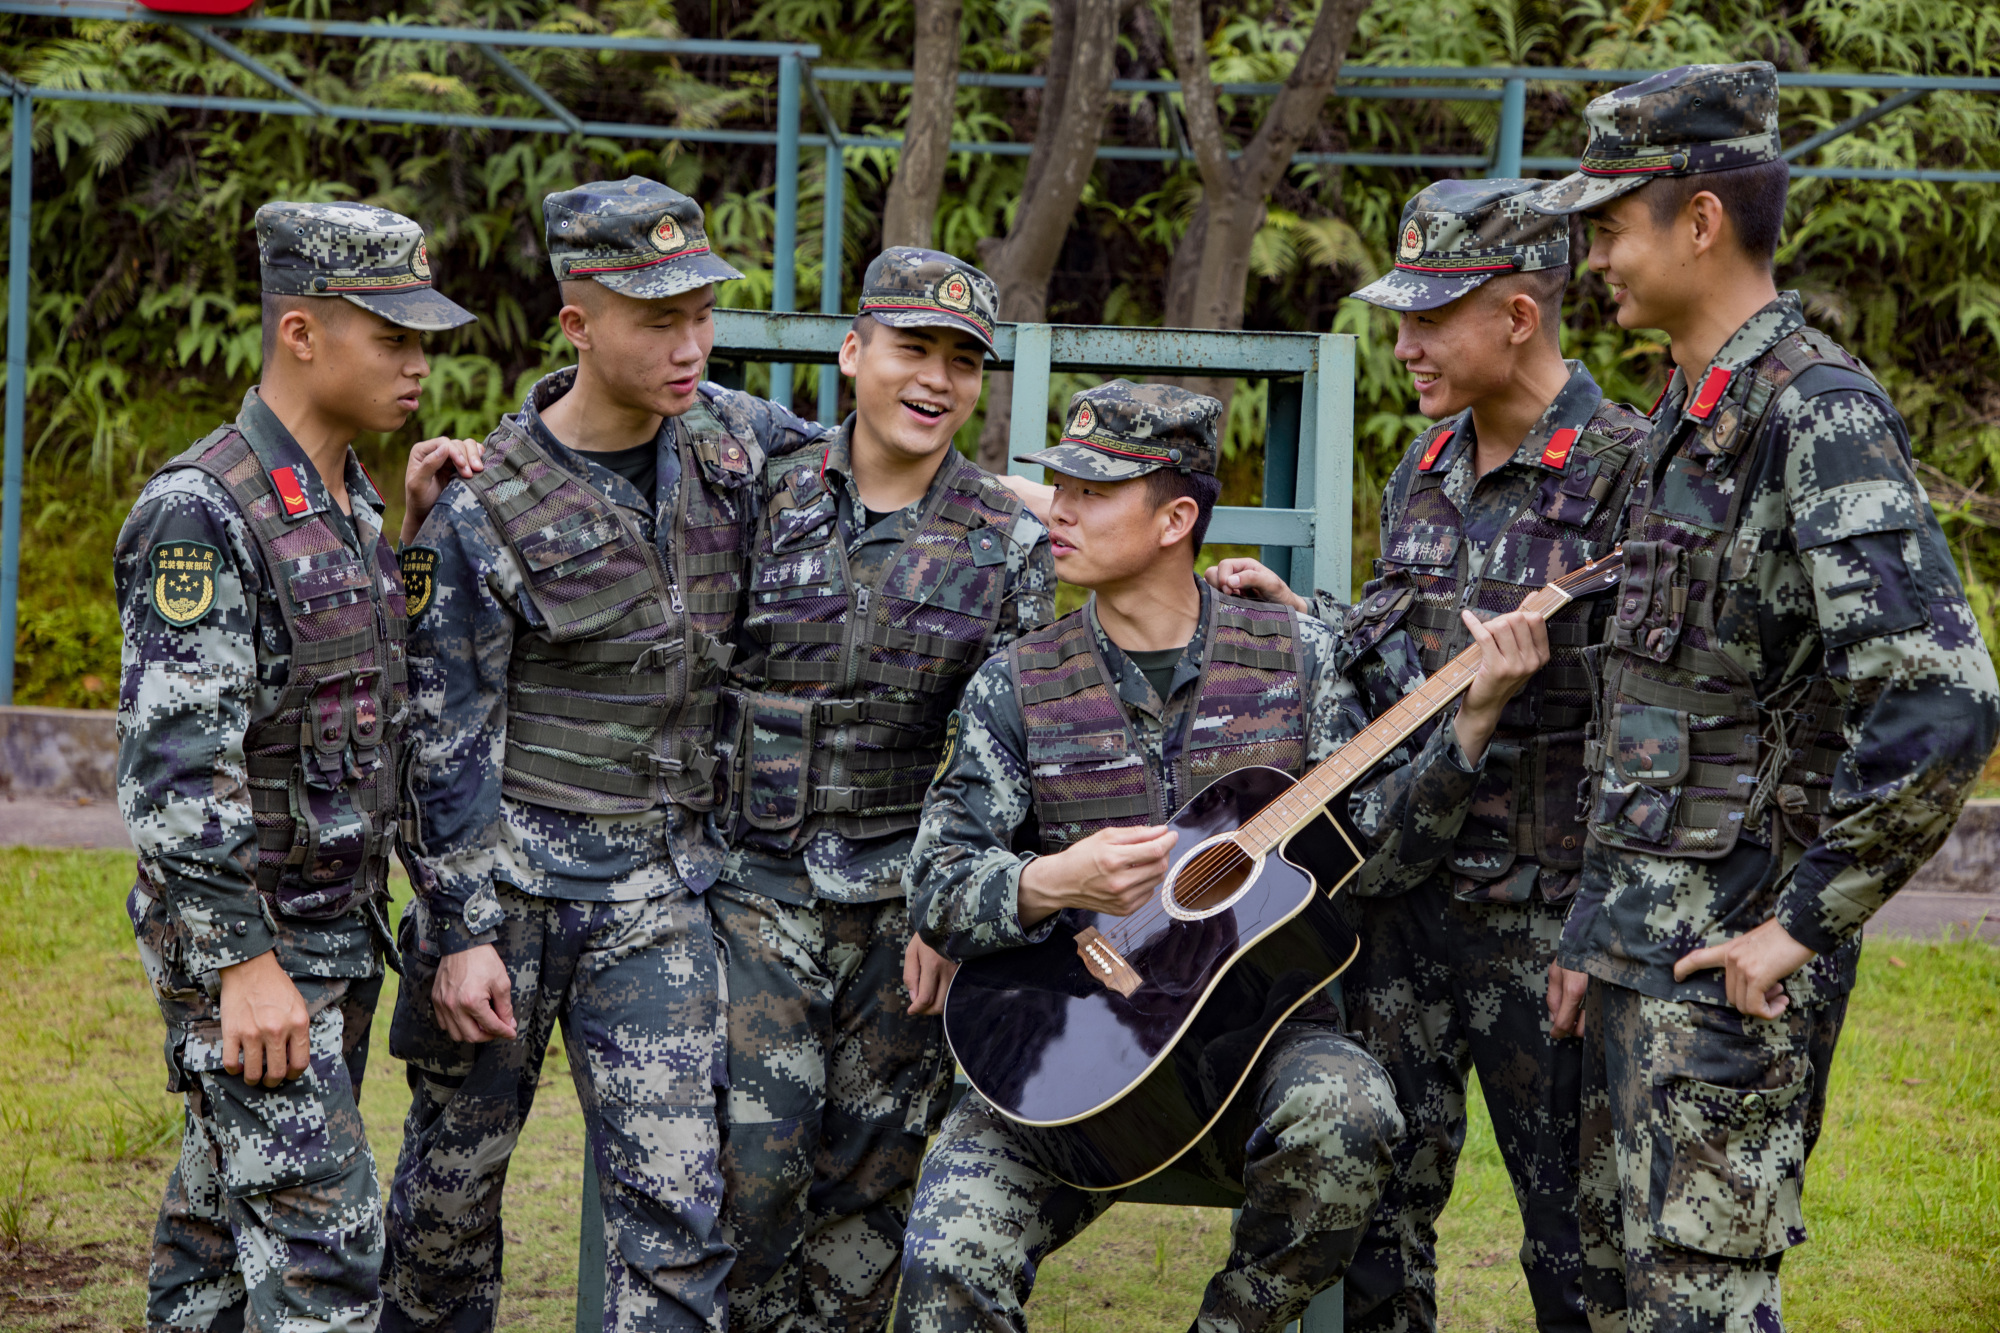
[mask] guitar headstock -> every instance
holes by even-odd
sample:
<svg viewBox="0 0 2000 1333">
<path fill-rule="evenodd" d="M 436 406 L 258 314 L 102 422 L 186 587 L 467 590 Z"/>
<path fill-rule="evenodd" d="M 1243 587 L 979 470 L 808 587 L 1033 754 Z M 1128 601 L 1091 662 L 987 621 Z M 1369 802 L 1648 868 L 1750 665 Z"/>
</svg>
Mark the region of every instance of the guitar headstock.
<svg viewBox="0 0 2000 1333">
<path fill-rule="evenodd" d="M 1620 582 L 1624 561 L 1621 545 L 1599 559 L 1554 580 L 1524 600 L 1520 609 L 1538 612 L 1546 617 L 1569 602 L 1614 589 Z"/>
</svg>

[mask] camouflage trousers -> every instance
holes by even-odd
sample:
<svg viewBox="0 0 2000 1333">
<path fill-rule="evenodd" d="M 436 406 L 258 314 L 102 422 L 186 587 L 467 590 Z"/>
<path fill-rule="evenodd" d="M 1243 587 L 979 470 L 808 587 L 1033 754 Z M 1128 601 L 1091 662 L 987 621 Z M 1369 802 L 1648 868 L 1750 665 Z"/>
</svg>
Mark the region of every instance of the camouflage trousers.
<svg viewBox="0 0 2000 1333">
<path fill-rule="evenodd" d="M 607 1264 L 603 1326 L 608 1331 L 723 1329 L 722 1279 L 731 1255 L 720 1234 L 721 1185 L 716 1107 L 722 1050 L 720 969 L 705 908 L 685 894 L 606 904 L 534 896 L 496 885 L 503 914 L 496 946 L 510 977 L 517 1038 L 474 1044 L 455 1043 L 438 1024 L 430 997 L 440 960 L 425 948 L 430 932 L 422 903 L 413 904 L 400 925 L 407 971 L 391 1030 L 391 1050 L 407 1062 L 412 1099 L 388 1206 L 383 1329 L 489 1330 L 494 1326 L 503 1273 L 502 1195 L 510 1156 L 535 1097 L 548 1042 L 560 1023 L 600 1185 Z"/>
<path fill-rule="evenodd" d="M 250 1084 L 222 1069 L 219 982 L 214 973 L 193 977 L 182 968 L 165 907 L 140 886 L 128 901 L 141 958 L 167 1024 L 168 1089 L 184 1094 L 185 1112 L 179 1159 L 169 1178 L 154 1234 L 146 1315 L 148 1333 L 367 1333 L 377 1322 L 383 1235 L 376 1171 L 357 1103 L 381 978 L 293 977 L 310 1013 L 308 1069 L 276 1089 Z"/>
<path fill-rule="evenodd" d="M 1848 998 L 1788 1007 L 1776 1020 L 1759 1020 L 1722 1006 L 1663 1000 L 1593 979 L 1586 1000 L 1582 1188 L 1585 1299 L 1595 1333 L 1781 1333 L 1779 1269 L 1783 1251 L 1806 1240 L 1801 1198 L 1804 1166 L 1821 1130 L 1828 1077 Z"/>
<path fill-rule="evenodd" d="M 1283 1026 L 1215 1128 L 1176 1165 L 1245 1191 L 1227 1263 L 1208 1283 L 1194 1328 L 1202 1333 L 1280 1329 L 1297 1318 L 1315 1293 L 1341 1279 L 1391 1169 L 1391 1148 L 1405 1130 L 1388 1078 L 1357 1044 L 1328 1027 L 1294 1022 Z M 958 1333 L 963 1330 L 1023 1333 L 1035 1275 L 1046 1256 L 1071 1241 L 1120 1199 L 1120 1191 L 1088 1191 L 1063 1183 L 1038 1163 L 1021 1131 L 975 1093 L 952 1110 L 926 1156 L 904 1247 L 895 1329 L 900 1333 Z"/>
<path fill-rule="evenodd" d="M 1396 1170 L 1343 1289 L 1348 1333 L 1405 1333 L 1436 1328 L 1436 1222 L 1449 1200 L 1468 1125 L 1466 1078 L 1475 1069 L 1525 1227 L 1519 1257 L 1541 1331 L 1585 1329 L 1576 1200 L 1582 1041 L 1551 1039 L 1546 1005 L 1547 973 L 1561 933 L 1566 904 L 1461 901 L 1440 876 L 1403 895 L 1349 899 L 1362 941 L 1360 955 L 1341 979 L 1349 1024 L 1389 1075 L 1410 1131 L 1396 1149 Z"/>
<path fill-rule="evenodd" d="M 909 1015 L 901 968 L 912 930 L 904 901 L 792 904 L 720 884 L 706 894 L 727 960 L 729 979 L 729 1090 L 725 1104 L 726 1233 L 738 1254 L 729 1276 L 732 1333 L 776 1329 L 861 1331 L 883 1327 L 889 1317 L 909 1200 L 925 1144 L 948 1104 L 952 1068 L 938 1017 Z"/>
</svg>

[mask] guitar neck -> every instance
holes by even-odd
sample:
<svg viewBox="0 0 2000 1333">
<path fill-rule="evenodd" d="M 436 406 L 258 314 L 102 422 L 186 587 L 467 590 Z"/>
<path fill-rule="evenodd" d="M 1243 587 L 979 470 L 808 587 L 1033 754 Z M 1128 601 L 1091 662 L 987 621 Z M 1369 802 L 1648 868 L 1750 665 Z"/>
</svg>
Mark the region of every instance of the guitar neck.
<svg viewBox="0 0 2000 1333">
<path fill-rule="evenodd" d="M 1406 695 L 1359 734 L 1299 779 L 1297 783 L 1243 825 L 1237 840 L 1255 856 L 1269 852 L 1339 798 L 1363 775 L 1472 685 L 1483 659 L 1483 649 L 1477 642 L 1456 655 L 1418 688 Z M 1520 609 L 1548 617 L 1572 599 L 1552 583 L 1525 599 Z"/>
</svg>

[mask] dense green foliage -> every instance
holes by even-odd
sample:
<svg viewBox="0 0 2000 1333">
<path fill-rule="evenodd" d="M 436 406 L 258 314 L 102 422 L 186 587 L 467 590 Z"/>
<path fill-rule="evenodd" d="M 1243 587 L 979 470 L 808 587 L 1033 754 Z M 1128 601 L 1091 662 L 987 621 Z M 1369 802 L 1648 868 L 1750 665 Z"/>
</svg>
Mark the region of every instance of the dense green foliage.
<svg viewBox="0 0 2000 1333">
<path fill-rule="evenodd" d="M 767 305 L 774 218 L 771 151 L 737 145 L 679 147 L 43 101 L 37 105 L 28 491 L 20 641 L 22 702 L 109 705 L 118 661 L 107 552 L 125 508 L 149 470 L 231 412 L 258 363 L 256 273 L 249 214 L 267 197 L 359 197 L 423 220 L 443 287 L 483 315 L 480 324 L 439 341 L 421 419 L 400 438 L 367 442 L 367 461 L 391 485 L 416 432 L 482 435 L 533 375 L 565 356 L 539 236 L 539 198 L 550 189 L 595 176 L 648 173 L 704 200 L 716 246 L 750 277 L 723 292 L 727 305 Z M 2000 386 L 2000 269 L 1995 186 L 1797 181 L 1779 266 L 1818 320 L 1872 363 L 1903 408 L 1990 638 L 2000 625 Z M 1977 0 L 1375 0 L 1349 58 L 1371 64 L 1527 64 L 1638 68 L 1709 59 L 1770 58 L 1786 69 L 2000 75 L 2000 11 Z M 1422 180 L 1413 170 L 1297 169 L 1279 188 L 1255 251 L 1247 326 L 1361 333 L 1358 556 L 1371 554 L 1373 499 L 1416 420 L 1384 316 L 1340 299 L 1383 268 L 1400 203 Z M 811 40 L 827 65 L 906 66 L 911 16 L 907 0 L 683 0 L 444 0 L 401 13 L 379 3 L 340 7 L 339 15 L 502 27 Z M 1170 252 L 1200 195 L 1192 164 L 1101 163 L 1052 282 L 1051 318 L 1078 323 L 1157 323 Z M 516 61 L 587 117 L 768 127 L 775 109 L 773 68 L 758 62 L 522 51 Z M 539 115 L 540 109 L 470 48 L 442 44 L 319 42 L 244 33 L 241 44 L 318 97 L 372 105 Z M 268 96 L 270 90 L 177 30 L 0 17 L 0 66 L 34 84 Z M 1818 163 L 2000 168 L 2000 96 L 1935 93 L 1817 154 Z M 1497 103 L 1338 100 L 1306 149 L 1483 153 L 1498 122 Z M 1572 287 L 1569 346 L 1614 394 L 1645 406 L 1663 382 L 1661 348 L 1616 329 L 1601 284 L 1586 276 Z M 1310 16 L 1287 0 L 1212 8 L 1216 80 L 1274 79 L 1288 70 Z M 964 255 L 1002 228 L 1025 175 L 1024 158 L 957 158 L 940 208 L 939 243 Z M 965 67 L 1011 73 L 1037 70 L 1050 38 L 1043 0 L 967 0 Z M 859 148 L 848 153 L 843 283 L 849 295 L 873 246 L 892 155 Z M 1528 154 L 1574 155 L 1589 84 L 1531 85 Z M 963 89 L 953 138 L 1029 138 L 1036 99 L 1013 90 Z M 1232 502 L 1259 493 L 1262 393 L 1235 395 L 1227 481 Z M 834 115 L 851 131 L 894 133 L 904 94 L 885 85 L 825 84 Z M 1128 17 L 1121 76 L 1168 75 L 1163 4 L 1151 0 Z M 1785 94 L 1787 140 L 1847 118 L 1877 98 L 1815 89 Z M 809 152 L 800 213 L 799 304 L 818 304 L 821 167 Z M 1175 142 L 1163 98 L 1120 94 L 1106 138 L 1150 146 Z M 1230 98 L 1224 110 L 1244 137 L 1256 126 L 1258 99 Z M 303 0 L 268 11 L 329 17 L 326 0 Z"/>
</svg>

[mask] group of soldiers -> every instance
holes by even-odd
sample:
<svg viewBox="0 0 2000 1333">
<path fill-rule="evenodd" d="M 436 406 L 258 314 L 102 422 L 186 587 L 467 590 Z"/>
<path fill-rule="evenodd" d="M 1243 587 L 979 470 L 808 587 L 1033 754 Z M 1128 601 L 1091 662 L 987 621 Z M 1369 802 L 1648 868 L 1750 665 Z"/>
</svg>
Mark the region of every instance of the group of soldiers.
<svg viewBox="0 0 2000 1333">
<path fill-rule="evenodd" d="M 997 314 L 993 281 L 949 254 L 893 248 L 870 264 L 840 360 L 856 409 L 836 430 L 705 379 L 717 285 L 741 276 L 710 251 L 696 201 L 639 177 L 549 195 L 544 236 L 576 364 L 542 379 L 484 441 L 426 440 L 411 451 L 400 552 L 350 441 L 405 424 L 428 372 L 419 337 L 475 318 L 434 289 L 421 228 L 370 206 L 274 203 L 258 210 L 265 362 L 238 415 L 154 476 L 119 536 L 121 801 L 140 859 L 128 909 L 166 1021 L 169 1087 L 186 1095 L 185 1132 L 155 1233 L 146 1324 L 161 1333 L 493 1328 L 499 1310 L 505 1173 L 560 1024 L 604 1205 L 607 1329 L 1021 1330 L 1037 1267 L 1118 1199 L 1065 1184 L 976 1092 L 956 1103 L 939 1011 L 957 961 L 1045 939 L 1064 910 L 1130 913 L 1152 900 L 1171 861 L 1170 813 L 1217 776 L 1254 763 L 1302 774 L 1468 646 L 1484 657 L 1461 702 L 1382 761 L 1347 802 L 1372 855 L 1342 894 L 1363 939 L 1339 1005 L 1321 996 L 1280 1026 L 1243 1088 L 1182 1165 L 1244 1192 L 1228 1262 L 1205 1290 L 1197 1330 L 1277 1330 L 1343 1276 L 1348 1329 L 1435 1327 L 1435 1222 L 1448 1200 L 1475 1068 L 1524 1219 L 1523 1267 L 1541 1329 L 1778 1330 L 1780 1258 L 1806 1237 L 1800 1195 L 1865 921 L 1942 841 L 2000 726 L 2000 689 L 1889 398 L 1772 280 L 1786 188 L 1769 64 L 1671 70 L 1592 101 L 1582 170 L 1563 181 L 1440 181 L 1403 210 L 1393 270 L 1355 297 L 1402 313 L 1397 346 L 1429 418 L 1385 489 L 1380 560 L 1359 600 L 1300 598 L 1254 560 L 1195 566 L 1216 498 L 1220 403 L 1176 387 L 1112 381 L 1073 398 L 1043 486 L 984 474 L 950 444 L 977 405 Z M 1610 402 L 1557 339 L 1577 213 L 1624 327 L 1665 330 L 1676 369 L 1649 414 Z M 412 1098 L 386 1202 L 356 1102 L 385 961 L 402 972 L 389 1036 Z M 1517 609 L 1530 591 L 1623 545 L 1618 589 L 1544 619 Z M 392 849 L 416 890 L 394 929 L 385 911 Z M 1057 619 L 1057 575 L 1092 597 Z"/>
</svg>

